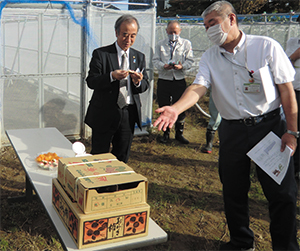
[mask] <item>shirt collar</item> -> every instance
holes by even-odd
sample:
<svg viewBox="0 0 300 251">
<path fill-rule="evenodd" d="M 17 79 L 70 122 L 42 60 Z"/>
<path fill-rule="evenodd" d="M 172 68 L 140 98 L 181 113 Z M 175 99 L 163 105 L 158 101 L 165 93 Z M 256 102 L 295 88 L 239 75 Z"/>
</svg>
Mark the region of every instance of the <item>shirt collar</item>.
<svg viewBox="0 0 300 251">
<path fill-rule="evenodd" d="M 182 39 L 183 38 L 179 37 L 176 42 L 176 44 L 182 44 Z M 170 41 L 167 37 L 166 42 L 166 44 L 169 45 L 170 43 Z"/>
<path fill-rule="evenodd" d="M 178 44 L 182 44 L 182 39 L 179 35 L 179 37 L 177 41 Z"/>
<path fill-rule="evenodd" d="M 122 57 L 122 55 L 123 55 L 125 51 L 121 49 L 116 40 L 115 45 L 117 50 L 118 56 L 118 57 Z M 127 56 L 128 57 L 129 57 L 129 53 L 130 49 L 129 47 L 127 51 L 126 50 Z"/>
<path fill-rule="evenodd" d="M 242 31 L 241 30 L 242 34 L 241 38 L 240 40 L 238 44 L 239 45 L 236 45 L 233 51 L 233 55 L 234 54 L 242 50 L 242 46 L 243 47 L 245 43 L 246 37 L 245 33 Z M 228 53 L 231 54 L 222 47 L 219 47 L 220 51 L 220 53 L 224 54 L 226 53 Z"/>
<path fill-rule="evenodd" d="M 240 51 L 242 47 L 243 46 L 244 46 L 246 38 L 246 36 L 244 32 L 242 31 L 241 30 L 242 36 L 238 44 L 234 49 L 234 51 Z"/>
</svg>

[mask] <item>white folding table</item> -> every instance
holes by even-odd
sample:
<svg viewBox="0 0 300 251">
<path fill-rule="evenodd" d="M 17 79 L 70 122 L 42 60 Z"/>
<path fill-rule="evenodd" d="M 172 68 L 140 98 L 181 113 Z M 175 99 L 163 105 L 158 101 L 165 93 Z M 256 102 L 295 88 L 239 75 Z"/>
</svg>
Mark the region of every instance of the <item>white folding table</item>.
<svg viewBox="0 0 300 251">
<path fill-rule="evenodd" d="M 74 153 L 72 150 L 72 144 L 68 139 L 55 128 L 39 128 L 37 129 L 27 129 L 7 130 L 6 133 L 26 173 L 26 195 L 23 199 L 31 201 L 32 197 L 32 188 L 34 190 L 44 206 L 58 234 L 62 245 L 65 250 L 78 250 L 68 231 L 59 217 L 52 204 L 52 179 L 57 177 L 57 171 L 42 170 L 36 165 L 35 158 L 39 153 L 46 152 L 54 152 L 63 157 L 74 157 Z M 92 248 L 80 249 L 84 251 L 99 250 L 125 250 L 159 244 L 167 241 L 167 234 L 149 217 L 149 234 L 146 236 L 108 244 L 103 244 Z"/>
</svg>

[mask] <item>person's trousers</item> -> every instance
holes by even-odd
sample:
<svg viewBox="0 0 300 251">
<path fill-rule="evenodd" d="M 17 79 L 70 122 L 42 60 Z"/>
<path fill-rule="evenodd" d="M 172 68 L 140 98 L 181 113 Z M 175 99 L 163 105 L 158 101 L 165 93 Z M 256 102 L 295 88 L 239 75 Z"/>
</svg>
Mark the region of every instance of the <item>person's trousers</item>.
<svg viewBox="0 0 300 251">
<path fill-rule="evenodd" d="M 136 112 L 135 109 L 136 109 L 135 105 L 130 105 L 119 110 L 121 119 L 114 122 L 114 126 L 111 127 L 110 130 L 104 132 L 95 128 L 92 129 L 92 147 L 91 154 L 95 154 L 108 153 L 110 150 L 111 144 L 112 146 L 111 153 L 115 155 L 117 159 L 126 163 L 128 162 L 130 151 L 131 146 L 133 138 L 135 122 L 136 120 L 135 116 Z"/>
<path fill-rule="evenodd" d="M 209 105 L 209 110 L 210 116 L 211 116 L 208 124 L 207 129 L 211 131 L 216 131 L 218 128 L 221 122 L 221 117 L 216 107 L 212 97 L 212 92 L 210 92 Z"/>
<path fill-rule="evenodd" d="M 181 96 L 184 92 L 186 88 L 186 83 L 185 79 L 177 80 L 170 80 L 158 79 L 157 84 L 157 99 L 159 107 L 168 106 L 172 104 L 173 104 L 179 100 Z M 177 121 L 180 122 L 184 121 L 184 120 L 186 116 L 184 111 L 183 113 L 179 114 Z"/>
<path fill-rule="evenodd" d="M 249 226 L 249 217 L 248 194 L 250 186 L 250 171 L 251 159 L 245 154 L 250 150 L 263 138 L 272 130 L 279 138 L 283 135 L 286 129 L 286 124 L 283 112 L 267 121 L 263 121 L 256 125 L 252 126 L 248 126 L 243 123 L 238 123 L 234 121 L 222 119 L 219 129 L 220 142 L 219 163 L 219 171 L 220 177 L 223 187 L 223 195 L 225 211 L 231 241 L 235 246 L 243 248 L 248 248 L 253 246 L 254 238 L 253 233 Z M 299 250 L 296 237 L 297 233 L 296 226 L 296 210 L 297 188 L 296 182 L 294 176 L 293 158 L 291 158 L 287 172 L 281 184 L 277 184 L 273 179 L 260 168 L 256 166 L 257 175 L 265 195 L 269 203 L 270 228 L 273 250 Z"/>
</svg>

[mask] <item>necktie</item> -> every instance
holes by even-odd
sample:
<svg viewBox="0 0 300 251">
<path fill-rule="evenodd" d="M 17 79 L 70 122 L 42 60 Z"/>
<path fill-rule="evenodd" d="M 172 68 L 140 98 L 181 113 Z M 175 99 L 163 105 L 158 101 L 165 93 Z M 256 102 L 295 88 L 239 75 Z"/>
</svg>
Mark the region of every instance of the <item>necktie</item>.
<svg viewBox="0 0 300 251">
<path fill-rule="evenodd" d="M 128 93 L 127 88 L 127 78 L 123 78 L 125 79 L 120 80 L 120 87 L 118 99 L 118 105 L 121 109 L 128 104 L 126 102 Z M 121 69 L 124 70 L 128 70 L 127 54 L 125 52 L 122 56 Z"/>
</svg>

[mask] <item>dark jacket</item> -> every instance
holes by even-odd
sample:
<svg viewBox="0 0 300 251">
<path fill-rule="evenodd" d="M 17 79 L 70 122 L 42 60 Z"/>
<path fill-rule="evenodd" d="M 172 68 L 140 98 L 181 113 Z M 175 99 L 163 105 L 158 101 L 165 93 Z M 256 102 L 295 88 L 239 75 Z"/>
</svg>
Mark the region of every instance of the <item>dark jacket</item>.
<svg viewBox="0 0 300 251">
<path fill-rule="evenodd" d="M 120 81 L 118 80 L 111 82 L 109 73 L 120 68 L 118 61 L 117 50 L 115 44 L 107 46 L 98 48 L 99 49 L 94 50 L 90 64 L 90 68 L 86 79 L 88 87 L 94 90 L 85 118 L 85 123 L 92 128 L 96 128 L 104 132 L 106 131 L 118 121 L 119 114 L 118 109 L 119 109 L 117 103 L 119 91 L 119 85 Z M 143 79 L 140 86 L 136 88 L 131 79 L 131 88 L 136 109 L 136 118 L 138 118 L 136 122 L 140 129 L 142 129 L 141 122 L 141 103 L 139 94 L 145 92 L 149 87 L 148 77 L 145 68 L 145 55 L 137 50 L 130 48 L 129 57 L 129 69 L 134 70 L 140 69 L 141 72 L 144 68 L 143 75 Z"/>
</svg>

